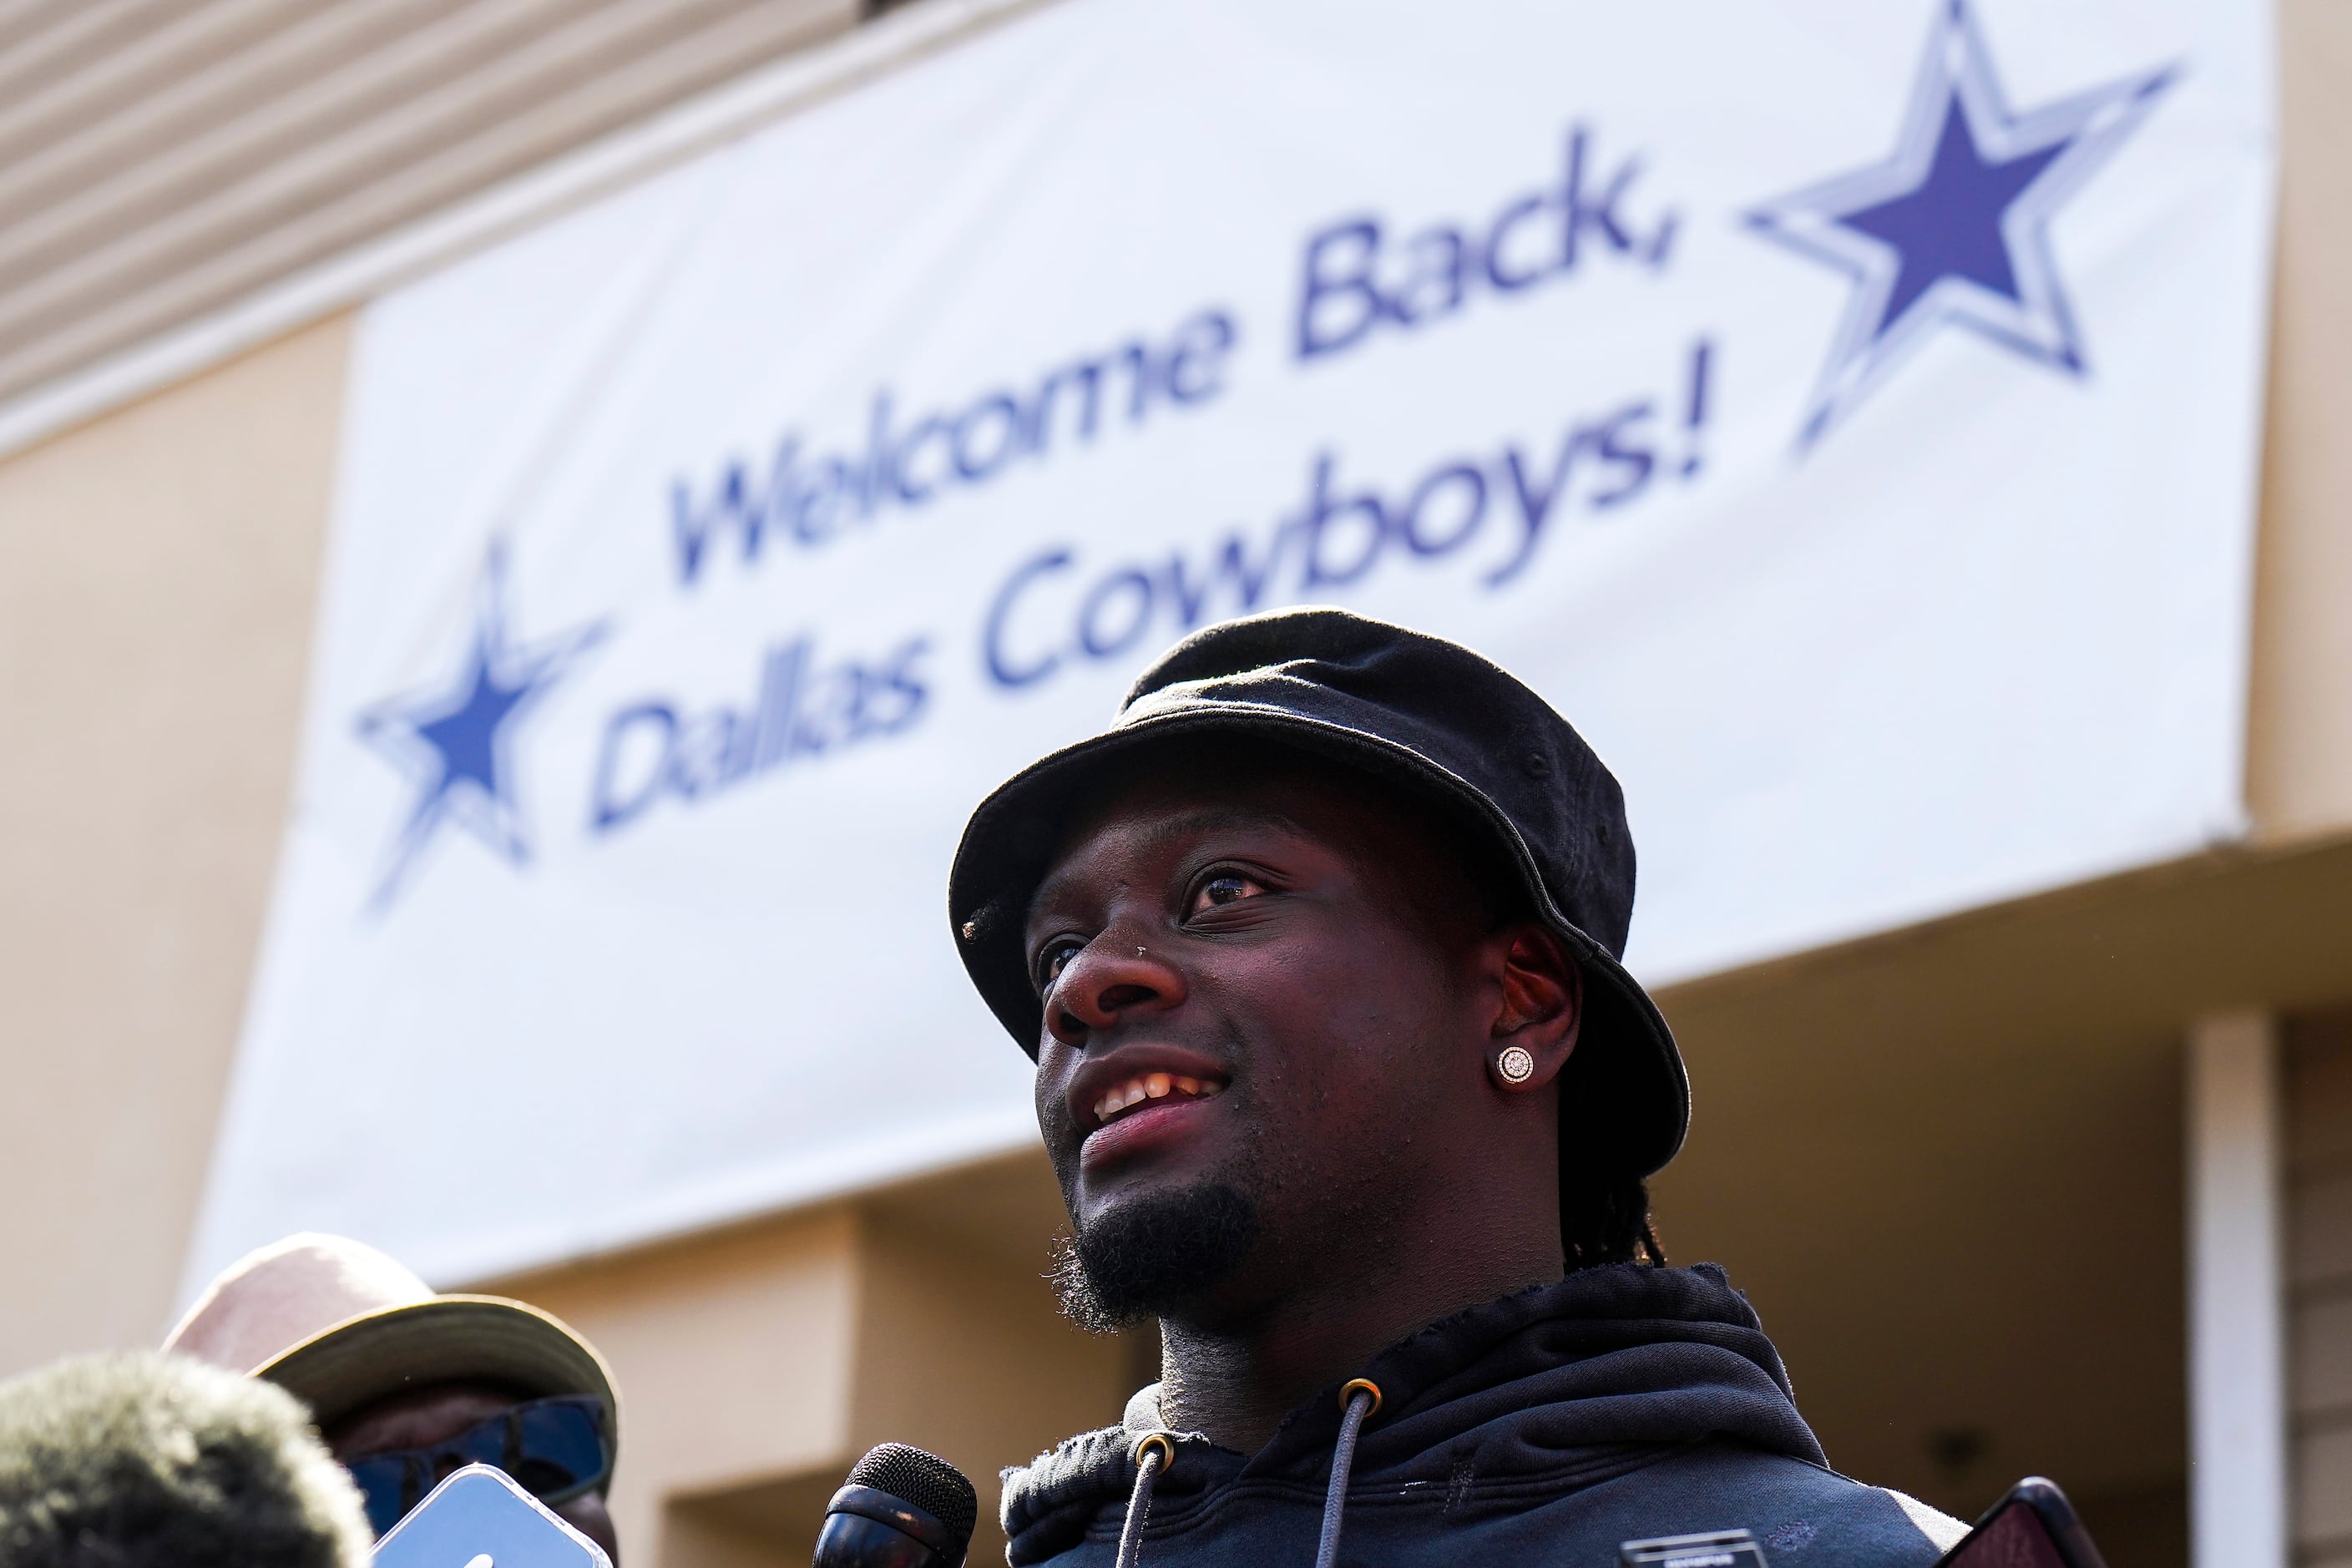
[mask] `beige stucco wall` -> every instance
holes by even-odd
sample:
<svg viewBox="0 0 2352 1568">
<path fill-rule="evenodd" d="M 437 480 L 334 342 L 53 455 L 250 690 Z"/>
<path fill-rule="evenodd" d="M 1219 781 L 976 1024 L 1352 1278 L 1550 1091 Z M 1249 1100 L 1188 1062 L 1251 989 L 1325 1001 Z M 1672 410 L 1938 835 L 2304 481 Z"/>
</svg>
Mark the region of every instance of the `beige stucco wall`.
<svg viewBox="0 0 2352 1568">
<path fill-rule="evenodd" d="M 78 1348 L 152 1342 L 170 1311 L 236 1033 L 285 812 L 349 332 L 339 318 L 0 462 L 0 1163 L 11 1200 L 0 1205 L 0 1256 L 11 1260 L 0 1321 L 0 1373 Z"/>
<path fill-rule="evenodd" d="M 950 1458 L 976 1482 L 982 1508 L 971 1561 L 1003 1562 L 1003 1535 L 996 1529 L 997 1472 L 1070 1434 L 1115 1421 L 1136 1379 L 1135 1355 L 1121 1342 L 1087 1338 L 1060 1320 L 1041 1273 L 1051 1227 L 1051 1184 L 1040 1157 L 1001 1162 L 916 1188 L 499 1284 L 566 1318 L 612 1361 L 626 1410 L 624 1456 L 611 1499 L 627 1568 L 773 1568 L 807 1562 L 825 1501 L 856 1457 L 881 1440 L 910 1441 Z"/>
<path fill-rule="evenodd" d="M 2276 842 L 2352 829 L 2352 6 L 2342 0 L 2283 0 L 2279 10 L 2283 135 L 2278 247 L 2250 700 L 2247 791 L 2258 837 Z"/>
<path fill-rule="evenodd" d="M 507 1285 L 582 1330 L 612 1363 L 625 1407 L 624 1447 L 611 1500 L 625 1561 L 635 1568 L 657 1562 L 665 1500 L 679 1493 L 719 1489 L 830 1467 L 837 1477 L 849 1439 L 849 1405 L 858 1311 L 859 1233 L 855 1215 L 834 1209 Z"/>
<path fill-rule="evenodd" d="M 1146 1353 L 1118 1341 L 1087 1337 L 1061 1319 L 1045 1276 L 1048 1242 L 1062 1215 L 1042 1151 L 996 1164 L 996 1178 L 1032 1184 L 1044 1202 L 993 1205 L 984 1244 L 969 1223 L 946 1216 L 922 1200 L 875 1212 L 867 1229 L 852 1454 L 886 1440 L 913 1441 L 957 1463 L 979 1489 L 982 1516 L 971 1553 L 974 1563 L 1003 1563 L 1005 1540 L 996 1523 L 1002 1468 L 1025 1462 L 1066 1436 L 1118 1422 L 1131 1392 L 1157 1376 L 1157 1334 L 1148 1330 Z"/>
</svg>

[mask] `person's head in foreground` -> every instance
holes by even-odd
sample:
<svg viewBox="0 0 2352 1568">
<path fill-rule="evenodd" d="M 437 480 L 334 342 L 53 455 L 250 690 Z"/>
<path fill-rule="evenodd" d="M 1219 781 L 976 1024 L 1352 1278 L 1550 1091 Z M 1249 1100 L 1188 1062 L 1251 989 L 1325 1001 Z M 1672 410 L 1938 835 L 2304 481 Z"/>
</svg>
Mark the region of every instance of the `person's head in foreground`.
<svg viewBox="0 0 2352 1568">
<path fill-rule="evenodd" d="M 618 1405 L 610 1372 L 593 1348 L 561 1321 L 525 1303 L 489 1296 L 440 1295 L 391 1257 L 345 1237 L 308 1233 L 288 1237 L 240 1258 L 215 1279 L 168 1336 L 164 1347 L 278 1385 L 306 1404 L 332 1454 L 360 1486 L 372 1531 L 381 1536 L 448 1474 L 474 1461 L 498 1467 L 619 1562 L 615 1531 L 604 1501 L 618 1449 Z"/>
<path fill-rule="evenodd" d="M 1109 731 L 1027 768 L 977 808 L 955 858 L 949 912 L 968 973 L 1036 1068 L 1036 1110 L 1073 1227 L 1060 1275 L 1071 1314 L 1092 1328 L 1160 1321 L 1163 1379 L 1131 1401 L 1122 1426 L 1077 1437 L 1008 1478 L 1003 1506 L 1013 1563 L 1108 1560 L 1130 1521 L 1153 1562 L 1308 1562 L 1333 1521 L 1360 1562 L 1611 1563 L 1623 1542 L 1740 1527 L 1811 1563 L 1928 1563 L 1961 1527 L 1916 1503 L 1830 1473 L 1754 1314 L 1715 1268 L 1668 1268 L 1648 1219 L 1645 1179 L 1676 1152 L 1689 1115 L 1684 1068 L 1664 1018 L 1619 962 L 1632 913 L 1634 857 L 1618 784 L 1564 720 L 1530 689 L 1465 647 L 1334 609 L 1301 609 L 1220 624 L 1181 643 L 1139 679 Z"/>
<path fill-rule="evenodd" d="M 184 1357 L 119 1353 L 74 1358 L 0 1383 L 0 1563 L 9 1568 L 364 1568 L 372 1541 L 352 1482 L 317 1441 L 303 1406 L 285 1392 Z"/>
</svg>

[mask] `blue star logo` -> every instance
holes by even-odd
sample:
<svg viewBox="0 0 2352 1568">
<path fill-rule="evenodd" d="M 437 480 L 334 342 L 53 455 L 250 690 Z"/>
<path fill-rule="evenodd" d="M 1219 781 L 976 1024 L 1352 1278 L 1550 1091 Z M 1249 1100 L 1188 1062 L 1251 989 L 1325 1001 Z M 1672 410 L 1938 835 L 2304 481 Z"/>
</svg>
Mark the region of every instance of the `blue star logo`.
<svg viewBox="0 0 2352 1568">
<path fill-rule="evenodd" d="M 1811 446 L 1854 408 L 1904 357 L 1946 323 L 1967 327 L 2033 361 L 2076 377 L 2086 370 L 2082 341 L 2052 255 L 2048 229 L 2053 216 L 2135 131 L 2178 73 L 2168 67 L 2085 91 L 2022 115 L 2011 111 L 2001 91 L 1988 47 L 1966 0 L 1945 0 L 1916 78 L 1898 144 L 1885 162 L 1796 191 L 1746 215 L 1755 231 L 1849 274 L 1856 285 L 1809 411 L 1799 445 Z"/>
<path fill-rule="evenodd" d="M 607 629 L 601 622 L 525 647 L 513 640 L 509 626 L 504 546 L 494 542 L 477 583 L 469 646 L 455 679 L 371 706 L 357 718 L 358 735 L 409 774 L 418 788 L 415 800 L 391 846 L 372 903 L 378 910 L 387 905 L 414 863 L 445 821 L 453 822 L 514 865 L 528 864 L 530 853 L 512 753 L 514 729 Z"/>
</svg>

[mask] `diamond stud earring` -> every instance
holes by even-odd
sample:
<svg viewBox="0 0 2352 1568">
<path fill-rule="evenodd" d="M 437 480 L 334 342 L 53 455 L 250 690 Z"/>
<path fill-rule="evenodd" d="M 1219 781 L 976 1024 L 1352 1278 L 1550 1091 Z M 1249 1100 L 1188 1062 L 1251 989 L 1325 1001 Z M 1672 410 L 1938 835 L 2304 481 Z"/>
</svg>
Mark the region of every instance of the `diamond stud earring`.
<svg viewBox="0 0 2352 1568">
<path fill-rule="evenodd" d="M 1522 1047 L 1514 1046 L 1506 1049 L 1496 1059 L 1496 1069 L 1506 1082 L 1514 1085 L 1527 1083 L 1533 1076 L 1536 1069 L 1535 1060 L 1530 1052 Z"/>
</svg>

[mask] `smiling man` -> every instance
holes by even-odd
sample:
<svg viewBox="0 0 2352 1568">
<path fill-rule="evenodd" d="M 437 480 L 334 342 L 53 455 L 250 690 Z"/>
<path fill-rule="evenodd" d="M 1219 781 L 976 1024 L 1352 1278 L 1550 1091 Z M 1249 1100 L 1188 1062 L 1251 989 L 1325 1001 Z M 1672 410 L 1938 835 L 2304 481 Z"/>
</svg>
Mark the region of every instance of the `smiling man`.
<svg viewBox="0 0 2352 1568">
<path fill-rule="evenodd" d="M 1961 1530 L 1954 1520 L 1830 1471 L 1753 1312 L 1714 1268 L 1668 1268 L 1649 1222 L 1644 1181 L 1680 1147 L 1689 1110 L 1682 1063 L 1663 1017 L 1619 962 L 1632 910 L 1634 858 L 1618 784 L 1570 727 L 1524 684 L 1461 647 L 1334 609 L 1300 609 L 1229 622 L 1197 633 L 1143 675 L 1108 732 L 1049 756 L 992 794 L 969 824 L 951 874 L 950 911 L 967 971 L 1001 1021 L 1036 1062 L 1037 1116 L 1072 1221 L 1059 1277 L 1070 1315 L 1097 1330 L 1159 1320 L 1163 1377 L 1131 1400 L 1121 1426 L 1080 1436 L 1008 1478 L 1003 1507 L 1012 1563 L 1337 1562 L 1391 1563 L 1601 1563 L 1656 1538 L 1744 1530 L 1761 1552 L 1818 1564 L 1927 1564 Z M 1755 1568 L 1735 1536 L 1723 1567 Z"/>
</svg>

